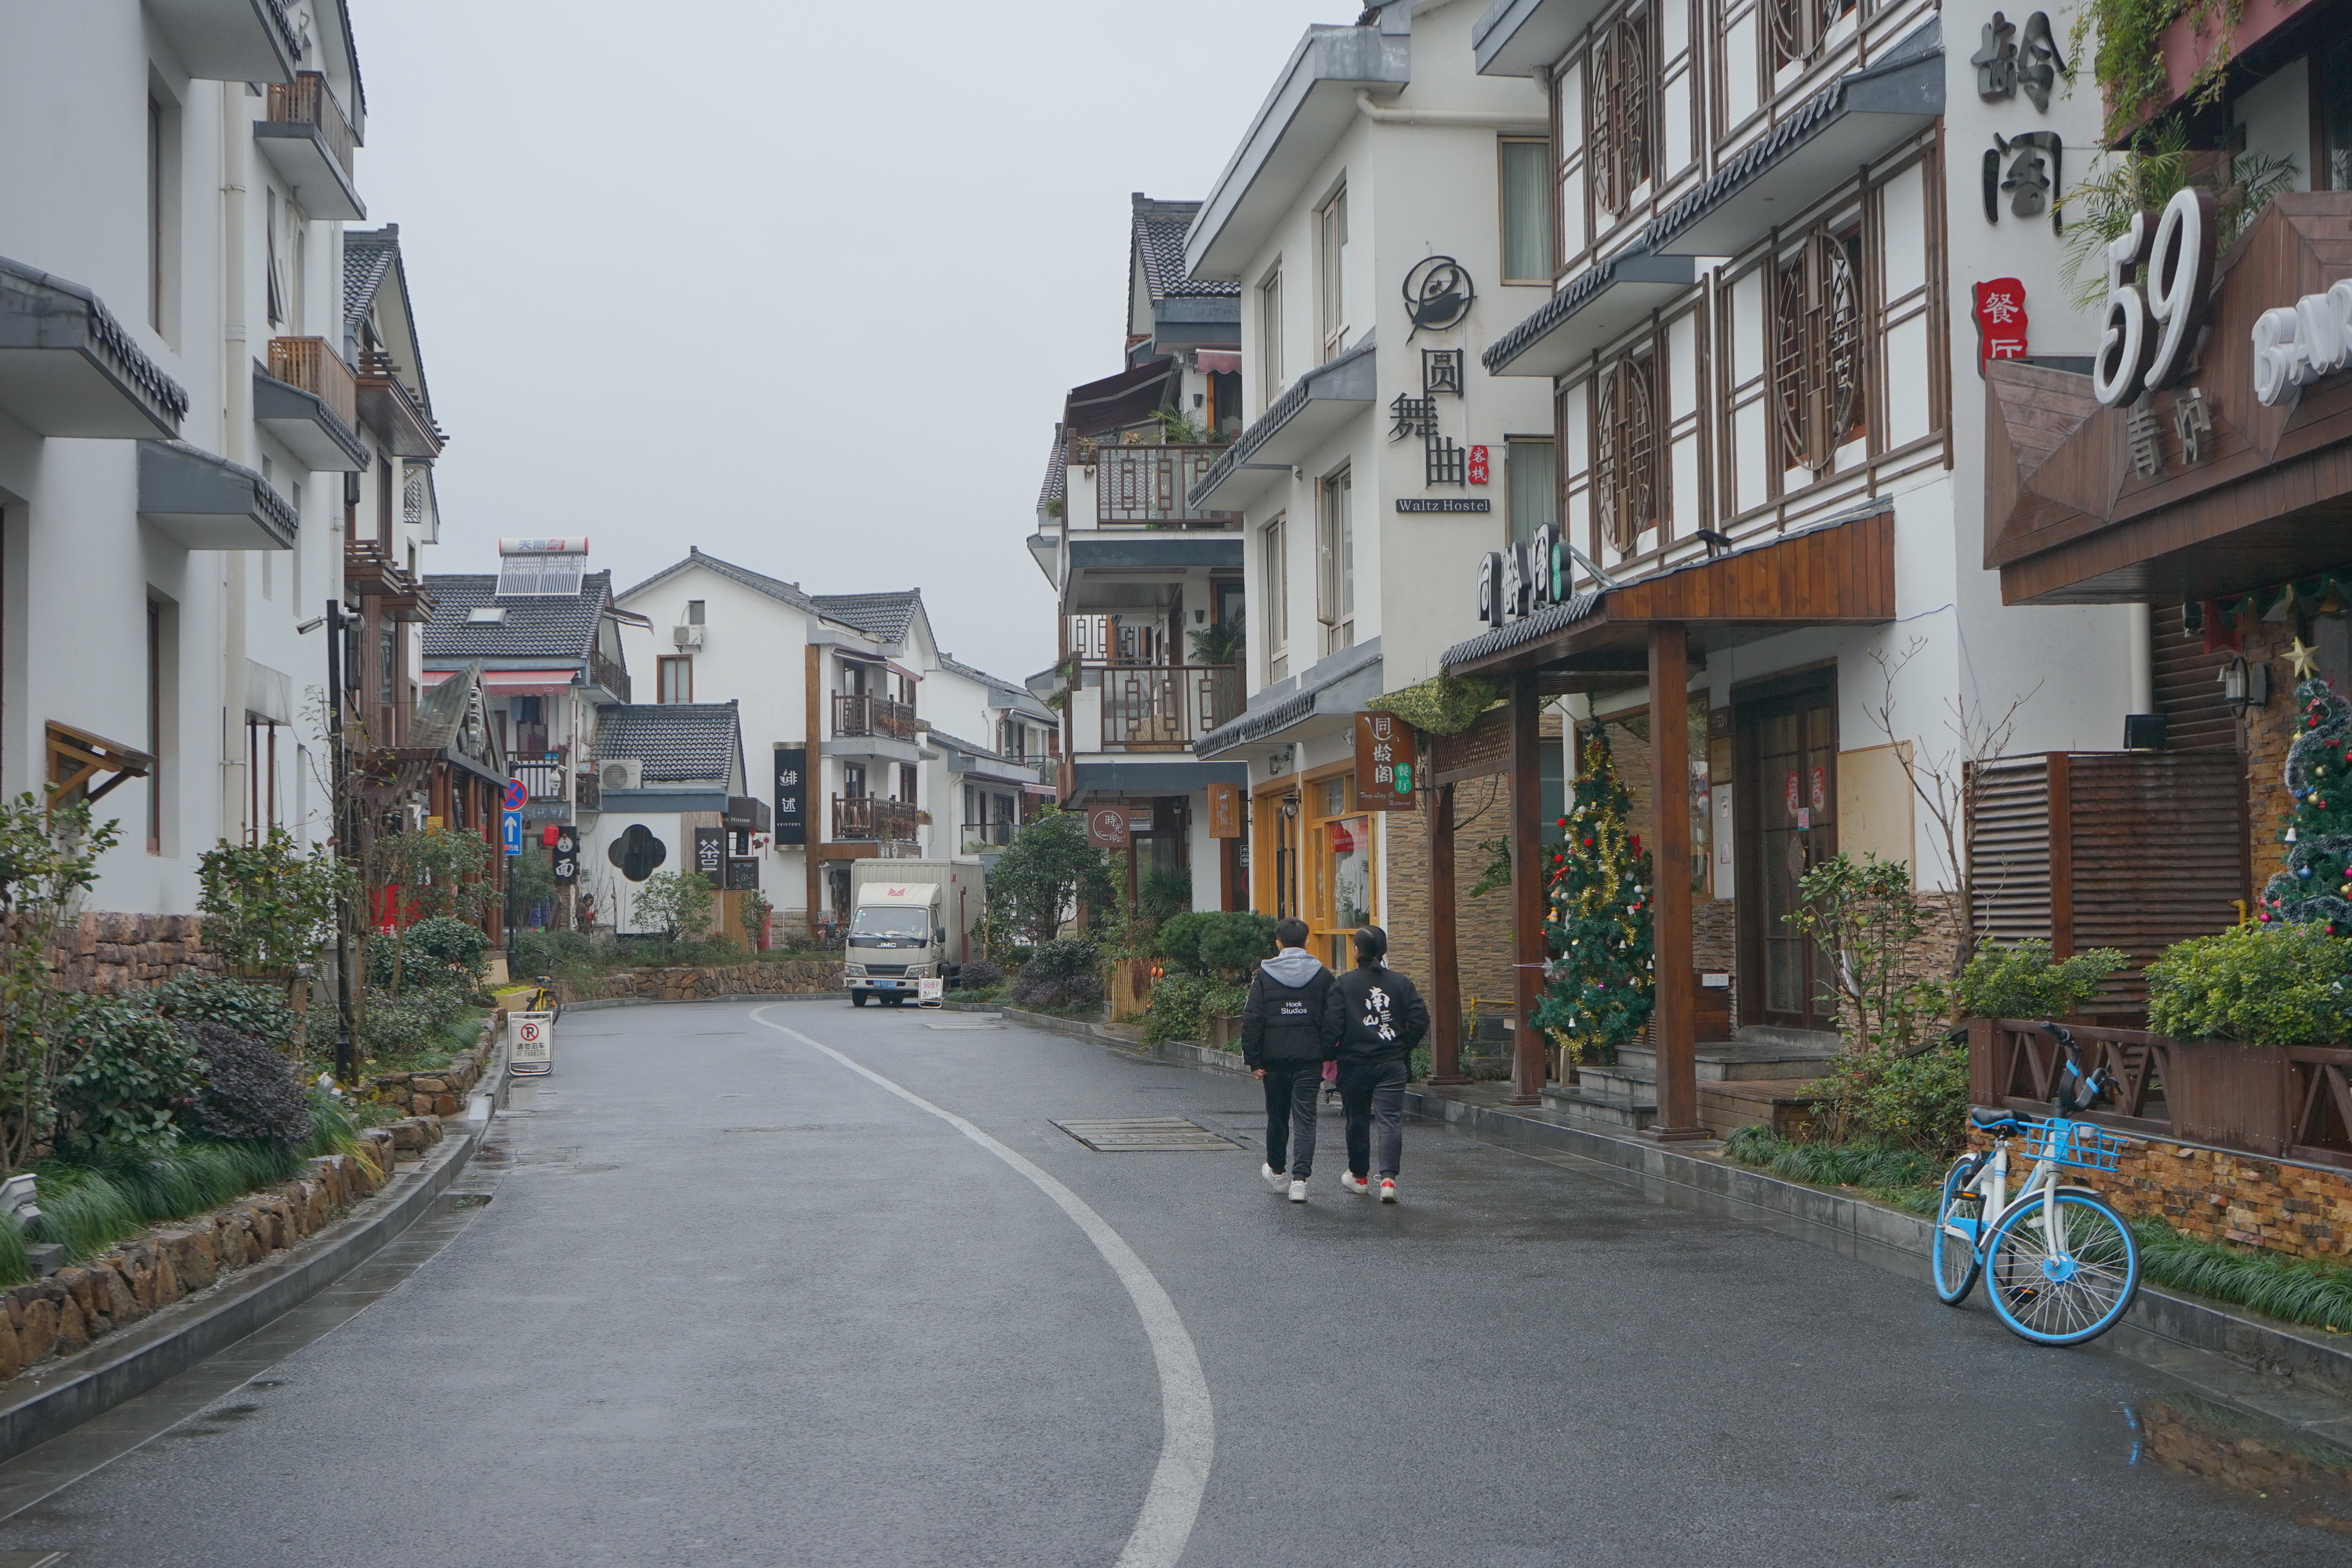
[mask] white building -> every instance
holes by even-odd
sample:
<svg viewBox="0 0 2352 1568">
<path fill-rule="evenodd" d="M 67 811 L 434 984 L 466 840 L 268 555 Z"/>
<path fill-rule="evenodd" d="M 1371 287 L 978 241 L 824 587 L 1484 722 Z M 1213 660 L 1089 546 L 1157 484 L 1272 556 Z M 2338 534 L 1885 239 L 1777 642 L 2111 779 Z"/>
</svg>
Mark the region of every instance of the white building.
<svg viewBox="0 0 2352 1568">
<path fill-rule="evenodd" d="M 687 558 L 618 595 L 616 605 L 636 617 L 624 631 L 641 704 L 733 702 L 752 780 L 774 823 L 772 853 L 762 858 L 761 882 L 782 924 L 824 927 L 849 908 L 849 860 L 869 857 L 980 858 L 995 851 L 1007 810 L 1018 820 L 1041 790 L 1042 746 L 1054 715 L 1021 686 L 960 664 L 939 650 L 919 591 L 821 595 L 693 549 Z"/>
<path fill-rule="evenodd" d="M 15 6 L 0 63 L 0 124 L 14 153 L 0 168 L 0 784 L 11 793 L 69 783 L 122 822 L 122 844 L 102 860 L 95 907 L 160 914 L 194 909 L 196 858 L 218 840 L 283 824 L 314 843 L 325 834 L 318 716 L 326 682 L 326 637 L 299 631 L 352 581 L 365 630 L 352 638 L 355 721 L 375 741 L 395 743 L 415 700 L 416 551 L 436 536 L 430 464 L 439 449 L 398 267 L 396 230 L 346 241 L 341 226 L 365 215 L 353 174 L 366 109 L 349 17 L 340 0 L 83 1 L 69 6 Z"/>
</svg>

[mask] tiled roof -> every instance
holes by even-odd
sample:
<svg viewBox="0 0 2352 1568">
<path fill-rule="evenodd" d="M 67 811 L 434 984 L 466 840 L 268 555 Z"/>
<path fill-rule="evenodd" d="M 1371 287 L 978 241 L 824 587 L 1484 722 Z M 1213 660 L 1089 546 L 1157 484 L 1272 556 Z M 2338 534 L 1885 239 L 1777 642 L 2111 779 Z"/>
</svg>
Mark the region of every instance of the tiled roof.
<svg viewBox="0 0 2352 1568">
<path fill-rule="evenodd" d="M 1024 712 L 1034 710 L 1037 713 L 1050 716 L 1050 712 L 1030 694 L 1024 683 L 1004 679 L 958 660 L 942 653 L 937 660 L 940 668 L 1015 698 L 1014 706 Z"/>
<path fill-rule="evenodd" d="M 1237 281 L 1192 278 L 1184 262 L 1184 241 L 1201 205 L 1200 201 L 1156 201 L 1136 192 L 1132 196 L 1135 254 L 1150 300 L 1185 297 L 1237 297 L 1241 289 Z"/>
<path fill-rule="evenodd" d="M 642 776 L 646 783 L 729 782 L 740 752 L 740 720 L 736 703 L 627 704 L 604 710 L 599 723 L 593 749 L 596 760 L 635 759 L 643 763 Z"/>
<path fill-rule="evenodd" d="M 496 574 L 427 575 L 424 580 L 434 599 L 434 615 L 423 632 L 423 653 L 428 660 L 540 658 L 570 660 L 586 659 L 594 647 L 600 616 L 611 599 L 611 576 L 609 571 L 585 574 L 578 596 L 498 596 Z M 507 613 L 497 622 L 472 622 L 473 609 L 496 604 Z"/>
<path fill-rule="evenodd" d="M 673 574 L 692 566 L 699 566 L 737 584 L 803 611 L 814 611 L 817 607 L 812 596 L 802 591 L 798 584 L 777 579 L 705 553 L 697 547 L 690 547 L 688 556 L 616 595 L 621 598 L 632 597 Z"/>
<path fill-rule="evenodd" d="M 389 225 L 379 230 L 346 230 L 344 234 L 344 308 L 346 334 L 355 334 L 372 309 L 377 293 L 398 258 L 398 226 Z"/>
<path fill-rule="evenodd" d="M 1048 463 L 1039 498 L 1039 506 L 1043 508 L 1054 502 L 1066 500 L 1066 451 L 1062 423 L 1056 422 Z"/>
<path fill-rule="evenodd" d="M 840 622 L 878 640 L 896 643 L 903 641 L 922 602 L 919 588 L 899 592 L 851 595 L 821 595 L 809 596 L 827 617 Z"/>
</svg>

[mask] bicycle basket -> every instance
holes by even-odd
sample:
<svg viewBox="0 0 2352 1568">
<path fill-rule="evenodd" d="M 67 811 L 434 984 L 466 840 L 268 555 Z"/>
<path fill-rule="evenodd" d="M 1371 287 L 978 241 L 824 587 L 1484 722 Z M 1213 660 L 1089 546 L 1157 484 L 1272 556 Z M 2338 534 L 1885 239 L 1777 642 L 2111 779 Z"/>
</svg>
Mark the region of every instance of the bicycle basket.
<svg viewBox="0 0 2352 1568">
<path fill-rule="evenodd" d="M 2118 1170 L 2119 1159 L 2130 1141 L 2089 1123 L 2053 1118 L 2049 1119 L 2021 1119 L 2025 1157 L 2034 1161 L 2046 1160 L 2060 1165 L 2112 1173 Z"/>
</svg>

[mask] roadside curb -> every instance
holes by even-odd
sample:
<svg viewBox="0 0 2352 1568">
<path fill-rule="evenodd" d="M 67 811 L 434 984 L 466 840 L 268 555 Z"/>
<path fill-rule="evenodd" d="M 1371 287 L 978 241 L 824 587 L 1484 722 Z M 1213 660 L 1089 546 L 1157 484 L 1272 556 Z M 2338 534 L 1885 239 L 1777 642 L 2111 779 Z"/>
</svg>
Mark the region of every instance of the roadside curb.
<svg viewBox="0 0 2352 1568">
<path fill-rule="evenodd" d="M 428 1214 L 455 1181 L 482 1141 L 488 1121 L 473 1120 L 470 1109 L 462 1131 L 453 1117 L 446 1135 L 415 1169 L 395 1173 L 373 1198 L 374 1212 L 341 1220 L 274 1259 L 263 1261 L 200 1294 L 105 1339 L 68 1364 L 26 1374 L 25 1390 L 0 1405 L 0 1461 L 16 1457 L 157 1385 L 256 1331 L 352 1271 Z"/>
<path fill-rule="evenodd" d="M 637 997 L 602 998 L 564 1002 L 562 1005 L 562 1014 L 643 1005 L 679 1005 L 715 1003 L 774 1003 L 813 1001 L 845 1001 L 850 994 L 845 991 L 832 992 L 776 994 L 733 994 L 687 998 Z"/>
<path fill-rule="evenodd" d="M 1850 1194 L 1788 1181 L 1722 1159 L 1563 1122 L 1544 1110 L 1488 1106 L 1450 1098 L 1416 1084 L 1407 1087 L 1407 1111 L 1417 1120 L 1440 1122 L 1478 1140 L 1538 1156 L 1568 1156 L 1594 1165 L 1656 1198 L 1676 1197 L 1705 1212 L 1770 1225 L 1776 1218 L 1802 1224 L 1793 1237 L 1853 1257 L 1866 1251 L 1899 1258 L 1924 1280 L 1933 1232 L 1929 1219 Z M 2143 1285 L 2123 1325 L 2165 1343 L 2205 1353 L 2336 1400 L 2352 1401 L 2352 1336 L 2331 1335 L 2183 1296 L 2151 1284 Z M 1238 1055 L 1187 1042 L 1135 1043 L 1092 1025 L 999 1007 L 1005 1019 L 1082 1039 L 1131 1055 L 1229 1075 L 1246 1072 Z M 2352 1423 L 2338 1416 L 2310 1424 L 2339 1444 L 2352 1439 Z"/>
</svg>

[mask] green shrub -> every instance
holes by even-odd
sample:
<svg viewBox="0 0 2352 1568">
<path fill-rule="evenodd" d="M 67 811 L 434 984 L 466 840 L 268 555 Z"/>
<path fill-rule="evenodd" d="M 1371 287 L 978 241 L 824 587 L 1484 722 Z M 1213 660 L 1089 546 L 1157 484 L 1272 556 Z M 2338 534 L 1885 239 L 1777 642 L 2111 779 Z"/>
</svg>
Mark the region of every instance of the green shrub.
<svg viewBox="0 0 2352 1568">
<path fill-rule="evenodd" d="M 1264 959 L 1274 955 L 1274 917 L 1251 911 L 1217 911 L 1205 913 L 1198 945 L 1198 966 L 1206 973 L 1232 977 L 1245 976 Z"/>
<path fill-rule="evenodd" d="M 1100 1005 L 1106 993 L 1100 971 L 1100 954 L 1093 942 L 1083 937 L 1058 938 L 1040 945 L 1012 984 L 1008 998 L 1014 1005 L 1057 1011 L 1079 1011 Z"/>
<path fill-rule="evenodd" d="M 1199 943 L 1210 916 L 1206 912 L 1187 910 L 1171 916 L 1160 923 L 1157 935 L 1157 955 L 1177 969 L 1191 972 L 1201 968 Z"/>
<path fill-rule="evenodd" d="M 2009 944 L 1989 942 L 1978 948 L 1951 987 L 1954 1016 L 2030 1020 L 2058 1017 L 2073 1012 L 2094 997 L 2101 982 L 2128 965 L 2129 956 L 2117 949 L 2085 949 L 2061 962 L 2053 962 L 2051 944 L 2047 941 L 2032 940 Z"/>
<path fill-rule="evenodd" d="M 408 926 L 398 943 L 380 938 L 368 943 L 367 961 L 369 984 L 388 989 L 430 988 L 463 985 L 468 989 L 478 988 L 488 974 L 488 938 L 477 925 L 453 916 L 435 916 Z M 394 973 L 395 955 L 402 973 L 395 987 Z"/>
<path fill-rule="evenodd" d="M 983 959 L 970 961 L 959 966 L 955 982 L 960 989 L 983 991 L 1001 985 L 1007 979 L 1004 971 L 994 963 Z"/>
<path fill-rule="evenodd" d="M 447 987 L 409 993 L 395 1002 L 387 993 L 369 991 L 359 1044 L 362 1055 L 379 1062 L 407 1061 L 422 1057 L 436 1059 L 416 1061 L 416 1067 L 446 1065 L 448 1054 L 471 1047 L 479 1012 L 462 992 Z"/>
<path fill-rule="evenodd" d="M 2328 936 L 2319 925 L 2263 927 L 2250 924 L 2175 944 L 2147 969 L 2149 1026 L 2154 1032 L 2179 1039 L 2221 1039 L 2253 1045 L 2312 1044 L 2341 1040 L 2352 1027 L 2346 981 L 2352 965 L 2352 944 Z"/>
<path fill-rule="evenodd" d="M 63 1156 L 87 1160 L 167 1148 L 176 1140 L 175 1114 L 200 1094 L 204 1082 L 201 1063 L 181 1029 L 157 1012 L 149 995 L 75 995 L 66 1016 L 68 1029 L 82 1052 L 74 1067 L 56 1081 L 54 1145 Z"/>
<path fill-rule="evenodd" d="M 1147 1041 L 1176 1040 L 1204 1041 L 1209 1017 L 1236 1016 L 1246 1000 L 1245 989 L 1208 977 L 1191 974 L 1169 974 L 1155 982 L 1141 1026 Z"/>
<path fill-rule="evenodd" d="M 201 1023 L 178 1026 L 203 1066 L 201 1088 L 181 1116 L 190 1130 L 217 1140 L 253 1142 L 294 1148 L 308 1141 L 311 1131 L 310 1098 L 289 1058 L 263 1043 L 221 1024 Z"/>
<path fill-rule="evenodd" d="M 1912 1055 L 1857 1048 L 1838 1059 L 1827 1079 L 1834 1120 L 1843 1136 L 1936 1154 L 1956 1152 L 1966 1140 L 1969 1097 L 1968 1053 L 1964 1045 L 1939 1045 Z"/>
<path fill-rule="evenodd" d="M 228 980 L 211 980 L 189 974 L 167 983 L 152 992 L 157 1010 L 176 1022 L 221 1024 L 259 1040 L 291 1057 L 302 1052 L 308 1033 L 323 1024 L 330 1045 L 336 1021 L 332 996 L 324 996 L 308 1016 L 294 1012 L 282 992 L 273 987 Z"/>
</svg>

